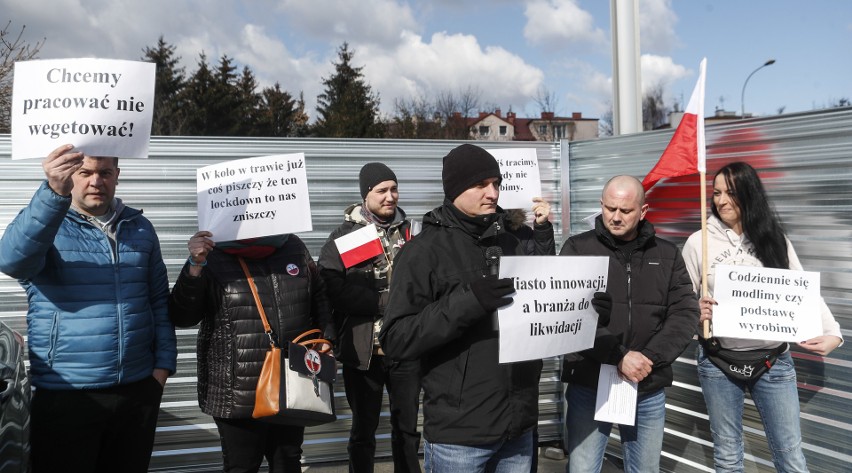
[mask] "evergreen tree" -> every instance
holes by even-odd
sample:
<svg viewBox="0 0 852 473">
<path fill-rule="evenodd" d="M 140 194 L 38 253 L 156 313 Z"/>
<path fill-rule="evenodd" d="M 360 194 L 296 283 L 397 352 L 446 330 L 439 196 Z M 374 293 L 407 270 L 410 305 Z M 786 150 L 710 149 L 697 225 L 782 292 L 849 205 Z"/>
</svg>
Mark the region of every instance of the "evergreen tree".
<svg viewBox="0 0 852 473">
<path fill-rule="evenodd" d="M 163 36 L 160 36 L 155 48 L 146 47 L 142 59 L 155 63 L 156 67 L 155 96 L 151 135 L 180 135 L 183 129 L 186 118 L 180 99 L 181 93 L 186 85 L 184 68 L 176 67 L 181 58 L 174 55 L 176 47 L 165 42 Z"/>
<path fill-rule="evenodd" d="M 207 135 L 210 129 L 208 121 L 209 114 L 208 105 L 211 99 L 214 77 L 209 67 L 205 53 L 201 52 L 199 56 L 198 67 L 184 88 L 180 101 L 185 107 L 184 112 L 187 117 L 184 134 L 200 136 Z"/>
<path fill-rule="evenodd" d="M 317 111 L 319 115 L 315 130 L 316 136 L 341 138 L 346 137 L 358 138 L 356 137 L 370 138 L 383 136 L 383 126 L 379 118 L 379 97 L 364 80 L 362 72 L 363 67 L 352 67 L 354 52 L 349 49 L 348 43 L 344 42 L 338 51 L 339 63 L 333 63 L 335 70 L 331 77 L 322 79 L 326 90 L 317 97 Z"/>
<path fill-rule="evenodd" d="M 305 101 L 303 92 L 301 92 L 297 102 L 293 120 L 293 124 L 290 136 L 299 137 L 304 137 L 310 135 L 309 117 L 305 110 Z"/>
<path fill-rule="evenodd" d="M 240 124 L 242 108 L 241 92 L 237 84 L 237 67 L 233 64 L 233 60 L 224 54 L 220 59 L 215 73 L 207 106 L 209 131 L 205 134 L 216 136 L 229 136 L 237 134 Z"/>
<path fill-rule="evenodd" d="M 296 112 L 296 102 L 288 92 L 281 90 L 280 85 L 277 81 L 273 87 L 264 88 L 261 94 L 261 104 L 259 112 L 257 128 L 257 134 L 261 136 L 280 137 L 284 137 L 289 136 L 294 127 L 294 120 Z"/>
<path fill-rule="evenodd" d="M 234 134 L 242 136 L 266 136 L 258 130 L 261 110 L 261 94 L 256 92 L 258 85 L 253 72 L 245 65 L 237 81 L 235 86 L 238 92 L 238 106 L 237 110 L 238 116 L 233 130 Z"/>
</svg>

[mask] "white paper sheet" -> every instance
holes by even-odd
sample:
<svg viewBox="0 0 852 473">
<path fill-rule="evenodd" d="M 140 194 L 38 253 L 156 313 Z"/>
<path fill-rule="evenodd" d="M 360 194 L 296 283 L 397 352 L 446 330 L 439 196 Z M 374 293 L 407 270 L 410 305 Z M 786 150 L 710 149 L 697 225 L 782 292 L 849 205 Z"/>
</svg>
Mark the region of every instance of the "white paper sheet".
<svg viewBox="0 0 852 473">
<path fill-rule="evenodd" d="M 636 383 L 622 379 L 619 375 L 617 366 L 602 364 L 600 370 L 595 409 L 595 421 L 610 422 L 616 424 L 633 426 L 635 423 L 638 392 Z"/>
</svg>

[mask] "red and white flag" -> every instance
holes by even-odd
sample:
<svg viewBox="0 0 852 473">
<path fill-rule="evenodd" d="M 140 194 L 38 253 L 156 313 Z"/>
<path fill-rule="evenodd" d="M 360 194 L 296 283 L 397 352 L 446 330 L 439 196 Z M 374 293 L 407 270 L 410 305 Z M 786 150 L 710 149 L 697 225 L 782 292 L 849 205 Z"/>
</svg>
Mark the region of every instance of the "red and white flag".
<svg viewBox="0 0 852 473">
<path fill-rule="evenodd" d="M 688 175 L 706 171 L 706 156 L 704 118 L 705 77 L 706 73 L 706 57 L 700 63 L 699 78 L 683 116 L 669 144 L 652 170 L 647 174 L 642 183 L 646 192 L 650 189 L 661 179 Z"/>
<path fill-rule="evenodd" d="M 383 253 L 384 249 L 379 237 L 377 228 L 374 223 L 355 231 L 334 240 L 336 246 L 346 269 L 350 267 Z"/>
</svg>

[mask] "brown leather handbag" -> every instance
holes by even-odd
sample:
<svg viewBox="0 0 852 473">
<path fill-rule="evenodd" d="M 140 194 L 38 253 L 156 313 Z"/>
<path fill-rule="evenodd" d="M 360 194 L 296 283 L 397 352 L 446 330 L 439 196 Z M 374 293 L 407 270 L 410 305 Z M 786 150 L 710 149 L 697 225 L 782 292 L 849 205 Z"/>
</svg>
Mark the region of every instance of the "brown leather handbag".
<svg viewBox="0 0 852 473">
<path fill-rule="evenodd" d="M 322 332 L 317 329 L 308 330 L 289 342 L 286 354 L 277 344 L 258 294 L 257 288 L 244 260 L 240 257 L 239 262 L 246 276 L 254 297 L 266 333 L 270 342 L 270 348 L 265 357 L 256 390 L 255 404 L 252 417 L 261 420 L 280 424 L 313 426 L 335 421 L 332 384 L 335 380 L 337 369 L 335 359 L 328 353 L 332 344 L 327 340 L 320 338 L 306 338 L 313 336 L 318 337 Z"/>
</svg>

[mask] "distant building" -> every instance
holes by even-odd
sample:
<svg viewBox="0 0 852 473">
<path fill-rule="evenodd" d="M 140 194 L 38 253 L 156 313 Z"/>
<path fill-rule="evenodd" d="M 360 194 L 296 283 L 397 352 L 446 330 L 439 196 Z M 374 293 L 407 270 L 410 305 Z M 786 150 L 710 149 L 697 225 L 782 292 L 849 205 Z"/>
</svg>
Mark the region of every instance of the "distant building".
<svg viewBox="0 0 852 473">
<path fill-rule="evenodd" d="M 542 112 L 540 118 L 518 118 L 514 112 L 508 112 L 504 118 L 499 108 L 493 112 L 480 112 L 478 117 L 468 119 L 471 137 L 476 140 L 493 141 L 556 141 L 564 139 L 571 141 L 582 140 L 588 140 L 598 138 L 598 119 L 583 118 L 581 113 L 574 112 L 571 117 L 558 117 L 552 112 Z"/>
<path fill-rule="evenodd" d="M 741 120 L 743 118 L 752 118 L 752 114 L 748 113 L 743 117 L 733 111 L 728 111 L 717 108 L 713 116 L 705 116 L 705 125 Z M 659 127 L 662 128 L 676 128 L 682 119 L 684 112 L 675 111 L 669 113 L 669 124 Z"/>
</svg>

